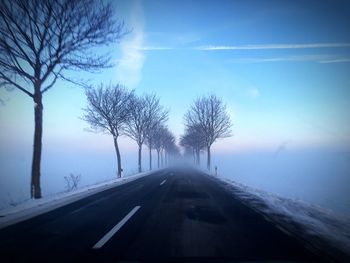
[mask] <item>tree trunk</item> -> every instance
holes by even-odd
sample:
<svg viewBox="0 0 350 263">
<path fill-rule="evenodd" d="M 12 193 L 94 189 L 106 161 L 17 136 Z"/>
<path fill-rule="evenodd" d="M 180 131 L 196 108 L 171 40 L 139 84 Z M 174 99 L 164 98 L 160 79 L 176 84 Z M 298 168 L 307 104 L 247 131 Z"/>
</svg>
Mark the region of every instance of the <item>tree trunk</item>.
<svg viewBox="0 0 350 263">
<path fill-rule="evenodd" d="M 164 165 L 163 160 L 163 150 L 161 150 L 161 157 L 160 155 L 161 159 L 161 167 L 165 166 Z"/>
<path fill-rule="evenodd" d="M 152 148 L 150 143 L 149 148 L 149 170 L 152 170 Z"/>
<path fill-rule="evenodd" d="M 210 146 L 207 146 L 207 168 L 210 172 L 211 160 Z"/>
<path fill-rule="evenodd" d="M 196 152 L 197 158 L 197 165 L 200 166 L 200 151 L 198 148 Z"/>
<path fill-rule="evenodd" d="M 141 173 L 142 171 L 141 159 L 142 151 L 142 144 L 137 145 L 139 146 L 138 153 L 138 172 Z"/>
<path fill-rule="evenodd" d="M 117 177 L 121 177 L 122 170 L 121 165 L 121 157 L 118 144 L 117 140 L 117 136 L 115 135 L 113 135 L 114 139 L 114 144 L 116 152 L 117 158 Z"/>
<path fill-rule="evenodd" d="M 33 156 L 32 162 L 31 181 L 31 198 L 37 199 L 42 197 L 41 191 L 40 180 L 41 163 L 42 143 L 43 113 L 42 94 L 40 93 L 34 95 L 34 101 L 35 105 L 34 108 L 35 122 L 34 133 Z"/>
<path fill-rule="evenodd" d="M 158 161 L 158 170 L 160 167 L 160 150 L 157 149 L 157 155 L 158 159 L 157 157 Z"/>
</svg>

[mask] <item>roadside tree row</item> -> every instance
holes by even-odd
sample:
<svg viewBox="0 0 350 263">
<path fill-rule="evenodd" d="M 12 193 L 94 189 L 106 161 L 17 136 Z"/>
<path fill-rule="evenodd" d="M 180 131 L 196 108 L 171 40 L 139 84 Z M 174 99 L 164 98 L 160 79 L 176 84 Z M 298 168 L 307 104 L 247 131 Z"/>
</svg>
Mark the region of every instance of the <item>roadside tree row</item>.
<svg viewBox="0 0 350 263">
<path fill-rule="evenodd" d="M 158 162 L 158 168 L 167 164 L 168 155 L 176 153 L 175 136 L 166 128 L 165 124 L 168 119 L 168 110 L 163 107 L 155 94 L 146 94 L 142 96 L 136 95 L 134 91 L 130 91 L 121 84 L 104 86 L 101 84 L 98 88 L 91 87 L 86 89 L 87 106 L 84 110 L 85 113 L 83 119 L 89 123 L 92 129 L 98 132 L 106 132 L 112 135 L 117 158 L 117 176 L 121 177 L 122 170 L 121 155 L 117 139 L 121 136 L 127 136 L 136 142 L 138 146 L 138 171 L 142 172 L 142 148 L 145 143 L 149 149 L 149 168 L 152 169 L 152 149 L 157 150 Z"/>
<path fill-rule="evenodd" d="M 197 98 L 190 107 L 184 117 L 185 125 L 185 132 L 180 141 L 180 145 L 184 147 L 187 152 L 191 151 L 194 157 L 194 161 L 198 166 L 200 163 L 200 151 L 205 149 L 207 153 L 207 169 L 210 170 L 211 166 L 211 145 L 220 138 L 224 138 L 232 136 L 232 130 L 231 132 L 232 123 L 225 104 L 222 100 L 215 95 L 210 95 Z"/>
<path fill-rule="evenodd" d="M 153 130 L 151 135 L 150 137 L 152 144 L 149 144 L 150 141 L 148 141 L 148 145 L 149 149 L 155 149 L 157 152 L 157 164 L 158 168 L 159 168 L 165 165 L 168 165 L 170 156 L 174 157 L 179 155 L 180 153 L 178 148 L 176 144 L 175 136 L 173 134 L 167 127 L 163 125 L 159 125 Z"/>
</svg>

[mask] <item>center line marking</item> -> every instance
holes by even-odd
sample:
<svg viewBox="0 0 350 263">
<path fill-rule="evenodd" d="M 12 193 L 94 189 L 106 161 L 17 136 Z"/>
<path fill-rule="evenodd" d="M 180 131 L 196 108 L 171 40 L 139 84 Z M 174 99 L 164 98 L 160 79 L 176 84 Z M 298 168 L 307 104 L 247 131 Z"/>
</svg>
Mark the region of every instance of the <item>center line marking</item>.
<svg viewBox="0 0 350 263">
<path fill-rule="evenodd" d="M 103 238 L 98 241 L 93 247 L 93 249 L 98 249 L 102 247 L 105 243 L 107 243 L 112 236 L 123 227 L 123 226 L 138 210 L 141 206 L 136 206 L 116 225 L 106 234 L 103 237 Z"/>
<path fill-rule="evenodd" d="M 160 183 L 160 187 L 161 186 L 166 182 L 166 179 L 164 180 Z"/>
</svg>

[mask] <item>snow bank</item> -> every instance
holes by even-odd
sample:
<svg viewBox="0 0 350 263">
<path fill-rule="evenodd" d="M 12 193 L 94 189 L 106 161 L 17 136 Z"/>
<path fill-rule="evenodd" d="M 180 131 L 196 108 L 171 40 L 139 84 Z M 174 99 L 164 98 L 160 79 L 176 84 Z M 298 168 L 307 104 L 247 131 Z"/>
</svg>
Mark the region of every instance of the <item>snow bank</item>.
<svg viewBox="0 0 350 263">
<path fill-rule="evenodd" d="M 38 199 L 30 199 L 16 205 L 0 210 L 0 229 L 4 228 L 8 226 L 28 219 L 33 217 L 50 211 L 63 206 L 79 200 L 102 191 L 127 183 L 137 179 L 148 175 L 155 171 L 148 171 L 150 172 L 145 172 L 126 177 L 119 178 L 93 185 L 82 188 L 74 191 L 55 194 Z"/>
<path fill-rule="evenodd" d="M 326 256 L 333 260 L 344 262 L 350 262 L 350 216 L 339 214 L 329 210 L 297 200 L 284 198 L 267 192 L 249 187 L 226 178 L 215 177 L 223 183 L 225 188 L 229 189 L 233 194 L 239 198 L 250 207 L 262 214 L 268 220 L 276 224 L 281 230 L 298 238 L 308 247 L 318 253 L 322 252 Z"/>
</svg>

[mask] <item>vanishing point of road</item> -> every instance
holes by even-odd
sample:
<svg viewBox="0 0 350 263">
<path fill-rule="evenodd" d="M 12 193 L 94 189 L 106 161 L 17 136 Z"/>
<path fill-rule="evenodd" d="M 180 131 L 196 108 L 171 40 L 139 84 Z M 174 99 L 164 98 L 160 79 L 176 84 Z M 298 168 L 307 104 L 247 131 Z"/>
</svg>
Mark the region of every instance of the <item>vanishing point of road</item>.
<svg viewBox="0 0 350 263">
<path fill-rule="evenodd" d="M 229 192 L 215 179 L 196 170 L 190 169 L 169 169 L 155 172 L 139 179 L 93 195 L 33 218 L 0 230 L 0 262 L 158 262 L 302 262 L 318 262 L 322 261 L 318 256 L 308 250 L 295 238 L 285 233 L 258 213 L 244 204 L 233 193 Z"/>
</svg>

